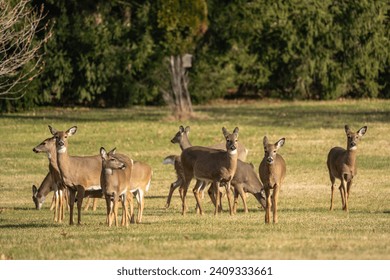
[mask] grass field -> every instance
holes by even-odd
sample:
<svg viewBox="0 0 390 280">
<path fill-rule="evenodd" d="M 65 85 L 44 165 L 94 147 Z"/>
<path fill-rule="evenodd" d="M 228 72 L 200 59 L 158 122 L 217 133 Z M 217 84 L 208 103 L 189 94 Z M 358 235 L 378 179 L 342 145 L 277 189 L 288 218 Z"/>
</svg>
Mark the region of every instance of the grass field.
<svg viewBox="0 0 390 280">
<path fill-rule="evenodd" d="M 126 109 L 41 109 L 31 112 L 0 115 L 0 199 L 0 259 L 166 259 L 390 259 L 390 102 L 381 100 L 306 102 L 287 102 L 267 101 L 235 103 L 216 102 L 206 106 L 195 106 L 198 118 L 184 123 L 171 119 L 167 108 L 137 107 Z M 82 226 L 68 226 L 68 211 L 64 223 L 58 225 L 52 221 L 53 213 L 49 210 L 51 195 L 47 199 L 42 210 L 38 211 L 33 208 L 31 184 L 40 184 L 49 169 L 46 155 L 33 153 L 32 148 L 50 135 L 48 128 L 49 124 L 62 131 L 76 124 L 79 130 L 69 141 L 69 154 L 74 155 L 97 155 L 101 146 L 109 149 L 116 147 L 118 152 L 125 153 L 135 159 L 149 163 L 155 169 L 151 188 L 146 197 L 143 223 L 123 228 L 107 227 L 105 223 L 105 203 L 101 200 L 96 211 L 82 212 Z M 179 146 L 171 144 L 170 140 L 182 124 L 191 126 L 190 138 L 193 145 L 209 145 L 223 141 L 221 127 L 225 126 L 231 131 L 237 125 L 240 129 L 239 139 L 249 150 L 248 161 L 253 163 L 257 168 L 263 156 L 262 139 L 266 133 L 272 142 L 284 136 L 287 142 L 280 151 L 287 163 L 287 176 L 279 198 L 279 224 L 265 225 L 263 212 L 252 196 L 248 197 L 249 214 L 243 214 L 241 201 L 237 215 L 229 217 L 226 198 L 224 202 L 225 212 L 217 217 L 213 217 L 213 207 L 208 198 L 204 200 L 206 215 L 198 216 L 195 212 L 195 201 L 191 191 L 188 195 L 189 212 L 182 217 L 179 194 L 175 193 L 169 210 L 164 208 L 170 183 L 176 179 L 172 165 L 162 165 L 163 158 L 170 154 L 180 154 Z M 335 193 L 335 210 L 330 212 L 330 184 L 325 158 L 331 146 L 346 146 L 345 123 L 355 131 L 366 124 L 369 130 L 358 145 L 358 174 L 355 179 L 349 203 L 350 213 L 342 212 L 339 192 Z"/>
</svg>

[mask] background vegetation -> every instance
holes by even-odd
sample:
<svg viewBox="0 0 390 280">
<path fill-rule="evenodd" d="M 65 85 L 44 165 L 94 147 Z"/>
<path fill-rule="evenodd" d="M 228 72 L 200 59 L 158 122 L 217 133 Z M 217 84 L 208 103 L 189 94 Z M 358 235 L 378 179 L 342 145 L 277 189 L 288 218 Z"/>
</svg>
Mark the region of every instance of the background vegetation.
<svg viewBox="0 0 390 280">
<path fill-rule="evenodd" d="M 341 97 L 372 97 L 389 98 L 390 62 L 389 25 L 389 2 L 384 0 L 325 0 L 321 1 L 307 0 L 260 0 L 252 1 L 198 0 L 189 2 L 177 0 L 161 1 L 118 0 L 112 1 L 94 0 L 74 1 L 34 0 L 35 5 L 44 4 L 47 22 L 52 25 L 53 36 L 44 49 L 45 68 L 39 79 L 34 80 L 28 89 L 29 93 L 21 101 L 0 101 L 2 111 L 28 108 L 37 105 L 82 105 L 106 107 L 121 107 L 132 105 L 164 103 L 163 92 L 170 91 L 171 87 L 167 57 L 174 56 L 179 57 L 187 53 L 193 54 L 192 67 L 187 69 L 189 78 L 188 88 L 193 102 L 200 103 L 220 97 L 244 96 L 249 97 L 276 97 L 290 99 L 335 99 Z"/>
<path fill-rule="evenodd" d="M 130 109 L 39 109 L 25 113 L 3 114 L 0 119 L 1 159 L 0 194 L 0 259 L 388 259 L 390 248 L 389 214 L 390 208 L 389 137 L 390 101 L 361 100 L 357 101 L 306 101 L 284 102 L 268 101 L 247 103 L 219 102 L 206 106 L 195 106 L 200 118 L 182 124 L 191 126 L 191 140 L 193 144 L 208 145 L 223 141 L 221 126 L 232 129 L 237 125 L 240 129 L 239 139 L 249 150 L 248 161 L 258 166 L 263 156 L 261 144 L 265 133 L 273 141 L 286 136 L 286 144 L 280 151 L 287 163 L 287 177 L 280 196 L 279 225 L 264 225 L 264 213 L 251 195 L 248 199 L 250 214 L 243 214 L 241 201 L 237 215 L 230 217 L 227 212 L 227 204 L 224 200 L 225 212 L 217 217 L 213 217 L 213 209 L 208 197 L 204 199 L 205 215 L 201 217 L 195 214 L 195 200 L 189 191 L 189 213 L 183 217 L 180 212 L 180 198 L 175 192 L 170 209 L 164 209 L 170 183 L 175 180 L 174 167 L 162 164 L 163 157 L 170 154 L 179 154 L 180 148 L 169 142 L 182 123 L 172 120 L 168 108 L 134 107 Z M 146 197 L 143 224 L 132 225 L 127 228 L 108 228 L 105 224 L 105 203 L 100 200 L 97 212 L 83 212 L 83 225 L 70 227 L 68 223 L 56 224 L 52 221 L 53 213 L 49 211 L 50 195 L 40 212 L 33 208 L 31 185 L 40 183 L 48 171 L 46 155 L 32 153 L 32 148 L 49 136 L 48 124 L 60 129 L 67 129 L 75 124 L 80 129 L 69 141 L 69 152 L 73 155 L 97 155 L 101 146 L 110 149 L 114 147 L 135 159 L 149 163 L 155 169 L 152 186 Z M 368 132 L 359 144 L 358 157 L 358 174 L 352 188 L 349 214 L 341 210 L 340 196 L 335 194 L 335 210 L 330 213 L 330 183 L 325 162 L 327 153 L 332 146 L 346 146 L 344 126 L 347 122 L 355 131 L 364 125 L 368 125 Z"/>
</svg>

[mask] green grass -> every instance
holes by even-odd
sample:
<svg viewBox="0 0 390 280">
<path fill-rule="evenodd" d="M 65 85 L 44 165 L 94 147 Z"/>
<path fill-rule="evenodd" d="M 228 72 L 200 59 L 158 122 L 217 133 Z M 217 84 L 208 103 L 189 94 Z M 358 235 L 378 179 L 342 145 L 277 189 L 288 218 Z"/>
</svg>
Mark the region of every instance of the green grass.
<svg viewBox="0 0 390 280">
<path fill-rule="evenodd" d="M 381 100 L 364 100 L 358 101 L 308 102 L 287 102 L 265 101 L 243 103 L 221 102 L 195 108 L 199 118 L 184 122 L 172 120 L 167 108 L 136 107 L 129 109 L 39 109 L 32 112 L 0 115 L 0 150 L 1 158 L 0 191 L 0 259 L 291 259 L 389 259 L 390 245 L 390 141 L 390 102 Z M 146 198 L 143 224 L 109 228 L 105 224 L 105 203 L 100 201 L 96 212 L 91 211 L 83 212 L 81 226 L 68 226 L 68 211 L 63 225 L 52 222 L 53 213 L 49 211 L 50 194 L 41 211 L 35 211 L 31 197 L 31 184 L 40 184 L 48 170 L 46 155 L 33 153 L 32 148 L 50 135 L 48 128 L 49 124 L 62 131 L 76 124 L 79 130 L 69 141 L 69 154 L 74 155 L 97 155 L 101 146 L 107 149 L 117 147 L 118 152 L 125 153 L 135 159 L 149 163 L 155 169 L 152 186 Z M 266 133 L 272 142 L 286 136 L 286 144 L 280 151 L 287 163 L 287 176 L 279 198 L 279 225 L 264 225 L 264 212 L 260 211 L 254 197 L 248 197 L 249 214 L 243 214 L 241 201 L 237 215 L 230 217 L 224 199 L 224 213 L 217 217 L 213 217 L 213 208 L 208 198 L 204 199 L 205 215 L 201 217 L 195 214 L 195 201 L 190 190 L 188 196 L 189 212 L 182 217 L 179 195 L 175 193 L 169 210 L 164 207 L 170 183 L 176 179 L 173 167 L 161 164 L 164 156 L 181 153 L 179 147 L 169 142 L 181 124 L 191 126 L 190 137 L 193 145 L 209 145 L 223 141 L 221 127 L 225 126 L 231 131 L 236 126 L 240 127 L 239 139 L 249 150 L 248 160 L 258 167 L 263 156 L 262 139 Z M 342 212 L 339 192 L 335 194 L 335 210 L 330 213 L 330 183 L 326 166 L 326 157 L 330 147 L 347 145 L 343 126 L 348 123 L 355 131 L 366 124 L 369 130 L 359 144 L 357 173 L 349 202 L 350 213 Z"/>
</svg>

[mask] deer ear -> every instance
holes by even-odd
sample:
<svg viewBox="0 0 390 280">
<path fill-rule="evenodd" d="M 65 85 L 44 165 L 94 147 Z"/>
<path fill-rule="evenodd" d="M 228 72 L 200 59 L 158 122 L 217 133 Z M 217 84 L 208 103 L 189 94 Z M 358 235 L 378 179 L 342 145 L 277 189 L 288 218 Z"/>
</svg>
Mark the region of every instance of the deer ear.
<svg viewBox="0 0 390 280">
<path fill-rule="evenodd" d="M 360 135 L 358 136 L 362 136 L 366 133 L 367 129 L 367 126 L 365 126 L 361 128 L 356 132 Z"/>
<path fill-rule="evenodd" d="M 50 131 L 52 135 L 55 135 L 57 132 L 57 130 L 49 125 L 48 126 Z"/>
<path fill-rule="evenodd" d="M 107 154 L 111 155 L 115 155 L 116 151 L 116 147 L 114 148 Z"/>
<path fill-rule="evenodd" d="M 285 142 L 285 138 L 282 138 L 276 142 L 275 145 L 277 148 L 278 149 L 282 147 L 283 146 Z"/>
<path fill-rule="evenodd" d="M 229 133 L 225 127 L 222 127 L 222 132 L 225 138 L 229 135 Z"/>
<path fill-rule="evenodd" d="M 38 191 L 36 186 L 34 185 L 32 185 L 32 188 L 33 196 L 37 196 L 36 195 Z"/>
<path fill-rule="evenodd" d="M 351 130 L 350 129 L 348 125 L 345 125 L 345 130 L 346 134 L 349 134 Z"/>
<path fill-rule="evenodd" d="M 107 153 L 105 149 L 103 148 L 105 147 L 101 147 L 100 150 L 100 152 L 102 159 L 106 160 L 108 156 L 107 157 Z"/>
<path fill-rule="evenodd" d="M 72 127 L 65 132 L 69 135 L 67 136 L 71 136 L 75 134 L 77 130 L 77 126 L 74 126 Z"/>
<path fill-rule="evenodd" d="M 190 128 L 191 127 L 187 126 L 184 131 L 187 135 L 190 131 Z"/>
<path fill-rule="evenodd" d="M 269 142 L 267 136 L 264 136 L 263 141 L 263 146 L 266 147 L 267 146 Z"/>
<path fill-rule="evenodd" d="M 238 135 L 239 129 L 240 128 L 236 127 L 233 132 L 233 134 L 234 134 Z"/>
<path fill-rule="evenodd" d="M 182 133 L 184 132 L 184 128 L 181 124 L 181 126 L 179 126 L 179 132 Z"/>
</svg>

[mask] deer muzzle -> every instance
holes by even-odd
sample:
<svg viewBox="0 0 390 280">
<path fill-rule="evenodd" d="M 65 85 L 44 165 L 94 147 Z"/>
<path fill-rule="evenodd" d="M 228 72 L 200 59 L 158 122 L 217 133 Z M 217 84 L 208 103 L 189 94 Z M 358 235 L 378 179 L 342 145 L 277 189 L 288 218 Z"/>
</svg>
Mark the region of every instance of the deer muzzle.
<svg viewBox="0 0 390 280">
<path fill-rule="evenodd" d="M 274 160 L 272 157 L 268 157 L 267 160 L 268 165 L 269 164 L 273 164 Z"/>
</svg>

